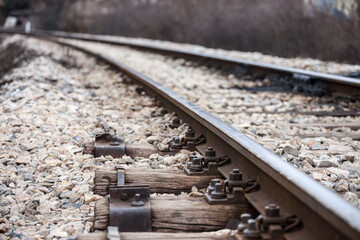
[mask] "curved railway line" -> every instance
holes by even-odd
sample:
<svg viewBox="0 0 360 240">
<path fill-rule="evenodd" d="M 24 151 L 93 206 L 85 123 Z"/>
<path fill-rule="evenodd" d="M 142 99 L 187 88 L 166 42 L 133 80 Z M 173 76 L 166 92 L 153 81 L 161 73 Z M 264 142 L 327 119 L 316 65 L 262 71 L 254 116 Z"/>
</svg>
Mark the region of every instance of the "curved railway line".
<svg viewBox="0 0 360 240">
<path fill-rule="evenodd" d="M 44 32 L 35 32 L 33 35 L 47 39 L 90 55 L 107 64 L 111 65 L 113 69 L 126 75 L 138 86 L 137 91 L 156 99 L 158 105 L 165 108 L 167 112 L 175 114 L 180 121 L 191 128 L 179 143 L 175 137 L 170 144 L 170 151 L 177 152 L 181 148 L 191 151 L 196 150 L 197 156 L 190 157 L 192 163 L 185 166 L 186 171 L 162 174 L 156 171 L 147 173 L 134 173 L 126 169 L 114 169 L 103 171 L 98 171 L 95 180 L 95 190 L 102 196 L 110 192 L 110 203 L 102 202 L 105 207 L 110 205 L 110 210 L 104 215 L 110 215 L 109 220 L 100 220 L 105 217 L 98 212 L 98 221 L 104 224 L 97 229 L 105 229 L 109 221 L 111 225 L 119 221 L 118 216 L 122 214 L 119 200 L 113 200 L 124 195 L 125 190 L 135 204 L 146 204 L 140 208 L 147 209 L 151 201 L 151 213 L 157 217 L 156 204 L 172 205 L 149 196 L 149 192 L 174 193 L 181 191 L 189 191 L 192 184 L 198 187 L 205 187 L 212 178 L 223 178 L 213 182 L 213 194 L 204 194 L 210 205 L 205 207 L 216 216 L 209 215 L 209 219 L 220 217 L 215 213 L 224 211 L 225 215 L 235 211 L 233 206 L 241 206 L 241 213 L 250 212 L 253 218 L 260 214 L 258 218 L 259 230 L 250 220 L 248 230 L 231 237 L 242 239 L 323 239 L 357 239 L 360 235 L 360 211 L 273 153 L 249 138 L 239 131 L 208 112 L 147 76 L 127 66 L 104 53 L 79 42 L 66 41 L 62 39 L 49 39 L 50 36 L 122 45 L 190 58 L 200 65 L 222 64 L 241 66 L 244 76 L 251 76 L 243 82 L 233 81 L 232 88 L 225 88 L 226 94 L 220 92 L 232 106 L 228 107 L 223 112 L 213 111 L 218 115 L 236 115 L 243 103 L 231 103 L 231 98 L 238 98 L 239 89 L 253 92 L 272 91 L 285 91 L 282 85 L 290 79 L 295 79 L 290 89 L 301 85 L 308 97 L 313 93 L 311 89 L 307 92 L 304 82 L 312 82 L 317 88 L 317 81 L 323 82 L 320 88 L 320 95 L 327 94 L 335 89 L 339 92 L 356 93 L 360 85 L 359 81 L 346 77 L 318 73 L 204 54 L 137 44 L 122 41 L 108 40 L 95 36 L 90 37 L 76 34 Z M 275 111 L 260 104 L 252 104 L 245 114 L 261 114 L 265 111 L 269 115 L 289 114 L 331 117 L 346 116 L 357 117 L 359 108 L 356 98 L 350 97 L 349 105 L 341 105 L 342 100 L 348 98 L 339 96 L 337 100 L 333 98 L 322 98 L 325 109 L 313 111 L 320 103 L 316 101 L 310 102 L 308 111 L 298 110 L 295 102 L 293 108 Z M 152 154 L 157 149 L 123 145 L 121 140 L 113 136 L 103 135 L 104 139 L 100 137 L 93 143 L 87 145 L 86 151 L 95 155 L 120 154 L 116 151 L 136 156 Z M 252 85 L 253 77 L 260 71 L 262 76 L 276 73 L 283 77 L 270 88 L 261 76 L 258 85 Z M 150 217 L 150 224 L 157 232 L 165 228 Z M 181 181 L 172 187 L 158 186 L 161 181 Z M 178 238 L 210 238 L 206 234 L 202 236 L 192 233 Z M 168 218 L 180 219 L 183 212 L 177 210 Z M 169 235 L 160 236 L 154 233 L 142 236 L 166 239 Z M 108 238 L 115 239 L 117 231 L 110 228 Z M 188 230 L 193 232 L 216 229 L 203 227 Z M 142 235 L 127 235 L 121 231 L 122 238 L 129 239 Z M 220 91 L 204 87 L 203 94 Z M 136 191 L 149 198 L 133 198 Z M 138 184 L 137 188 L 128 183 L 133 174 L 132 183 Z M 172 226 L 170 229 L 180 231 L 180 227 Z M 206 216 L 202 223 L 191 224 L 206 225 Z M 146 213 L 139 213 L 140 218 L 145 218 Z M 274 204 L 280 207 L 281 217 L 277 215 L 279 210 Z M 92 237 L 104 238 L 101 233 Z M 350 126 L 356 130 L 357 126 L 356 122 Z M 334 105 L 341 110 L 333 111 Z M 177 128 L 177 119 L 172 124 Z M 149 188 L 140 185 L 149 183 Z M 162 149 L 169 155 L 169 149 Z M 324 85 L 331 89 L 323 90 Z M 290 97 L 279 94 L 285 99 Z M 172 180 L 170 176 L 181 180 Z M 83 238 L 91 238 L 91 234 Z M 326 109 L 330 104 L 332 108 Z"/>
</svg>

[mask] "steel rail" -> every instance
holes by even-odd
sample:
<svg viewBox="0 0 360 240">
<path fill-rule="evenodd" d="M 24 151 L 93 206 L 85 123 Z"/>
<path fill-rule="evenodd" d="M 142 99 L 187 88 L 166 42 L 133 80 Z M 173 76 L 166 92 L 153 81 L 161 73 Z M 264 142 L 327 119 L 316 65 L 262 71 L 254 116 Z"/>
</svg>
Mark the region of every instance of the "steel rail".
<svg viewBox="0 0 360 240">
<path fill-rule="evenodd" d="M 223 64 L 239 65 L 253 71 L 261 71 L 271 73 L 275 73 L 305 80 L 319 80 L 329 84 L 330 88 L 336 91 L 342 91 L 358 93 L 358 88 L 360 88 L 360 80 L 355 78 L 339 75 L 329 74 L 306 70 L 291 67 L 287 67 L 271 64 L 264 63 L 220 55 L 212 54 L 208 54 L 196 51 L 180 49 L 180 48 L 160 46 L 156 44 L 137 43 L 130 40 L 118 39 L 109 39 L 115 36 L 98 35 L 79 33 L 73 33 L 57 31 L 35 30 L 28 34 L 39 36 L 51 36 L 71 39 L 88 41 L 93 42 L 97 42 L 115 45 L 119 45 L 159 52 L 172 55 L 179 55 L 185 57 L 196 59 L 206 60 Z M 22 33 L 21 31 L 8 29 L 0 29 L 0 32 L 7 33 Z"/>
<path fill-rule="evenodd" d="M 218 153 L 229 156 L 232 164 L 219 168 L 220 171 L 226 178 L 232 168 L 239 168 L 247 179 L 256 179 L 260 186 L 260 190 L 252 193 L 247 193 L 246 197 L 249 201 L 260 213 L 264 214 L 264 206 L 273 203 L 278 204 L 283 214 L 294 215 L 301 219 L 303 226 L 300 230 L 285 234 L 286 239 L 360 239 L 360 211 L 337 195 L 324 187 L 317 182 L 257 143 L 250 139 L 240 132 L 189 101 L 144 75 L 107 56 L 96 53 L 90 50 L 54 39 L 44 38 L 84 52 L 97 58 L 129 76 L 144 88 L 148 94 L 159 99 L 169 111 L 173 111 L 185 122 L 190 124 L 197 134 L 204 134 L 208 146 L 215 146 Z"/>
<path fill-rule="evenodd" d="M 168 54 L 175 54 L 188 57 L 235 65 L 240 65 L 254 71 L 262 71 L 280 74 L 307 80 L 313 79 L 335 84 L 336 89 L 339 85 L 360 88 L 360 80 L 353 78 L 339 75 L 329 74 L 312 71 L 289 67 L 287 67 L 247 60 L 219 55 L 202 53 L 197 51 L 188 50 L 172 47 L 159 46 L 155 44 L 137 43 L 130 40 L 116 39 L 108 39 L 112 36 L 95 35 L 89 34 L 73 33 L 54 31 L 49 31 L 39 30 L 34 32 L 35 34 L 44 35 L 48 35 L 58 37 L 81 40 L 111 44 L 116 45 L 120 45 L 160 52 Z M 354 88 L 347 88 L 347 90 L 354 90 Z"/>
</svg>

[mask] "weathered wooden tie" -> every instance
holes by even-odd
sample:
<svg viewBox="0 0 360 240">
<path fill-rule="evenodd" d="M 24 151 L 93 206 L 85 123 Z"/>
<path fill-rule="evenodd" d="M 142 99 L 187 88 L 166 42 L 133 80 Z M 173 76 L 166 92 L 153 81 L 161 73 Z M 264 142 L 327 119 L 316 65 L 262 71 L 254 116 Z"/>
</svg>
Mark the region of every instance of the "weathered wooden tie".
<svg viewBox="0 0 360 240">
<path fill-rule="evenodd" d="M 234 218 L 238 218 L 243 213 L 249 213 L 253 216 L 258 215 L 249 203 L 229 204 L 209 205 L 203 197 L 199 198 L 191 198 L 187 196 L 168 196 L 150 196 L 152 220 L 152 230 L 155 232 L 193 232 L 214 231 L 225 228 L 229 221 Z M 109 201 L 106 197 L 96 202 L 95 207 L 94 230 L 106 230 L 109 222 Z"/>
<path fill-rule="evenodd" d="M 220 177 L 215 175 L 209 176 L 189 176 L 185 174 L 183 170 L 161 169 L 140 169 L 130 168 L 125 170 L 125 184 L 146 184 L 150 186 L 150 193 L 170 193 L 179 194 L 182 192 L 190 192 L 193 186 L 197 187 L 198 189 L 207 188 L 211 179 Z M 104 196 L 109 194 L 109 186 L 113 186 L 117 185 L 118 177 L 118 171 L 112 168 L 108 169 L 97 169 L 95 173 L 95 193 Z"/>
</svg>

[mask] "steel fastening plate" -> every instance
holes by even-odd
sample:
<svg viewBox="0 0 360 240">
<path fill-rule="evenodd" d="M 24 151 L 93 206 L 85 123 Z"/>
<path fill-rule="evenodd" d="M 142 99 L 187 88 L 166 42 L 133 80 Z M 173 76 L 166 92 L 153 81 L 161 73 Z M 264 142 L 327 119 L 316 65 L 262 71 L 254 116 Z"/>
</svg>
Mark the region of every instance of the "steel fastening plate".
<svg viewBox="0 0 360 240">
<path fill-rule="evenodd" d="M 110 221 L 109 225 L 118 227 L 120 232 L 147 232 L 152 230 L 151 215 L 150 194 L 149 185 L 129 185 L 127 186 L 116 186 L 110 187 Z"/>
<path fill-rule="evenodd" d="M 96 157 L 105 156 L 109 155 L 115 158 L 123 157 L 121 156 L 125 155 L 125 141 L 119 137 L 115 135 L 113 135 L 109 133 L 105 133 L 98 135 L 95 137 L 94 150 L 94 156 Z"/>
</svg>

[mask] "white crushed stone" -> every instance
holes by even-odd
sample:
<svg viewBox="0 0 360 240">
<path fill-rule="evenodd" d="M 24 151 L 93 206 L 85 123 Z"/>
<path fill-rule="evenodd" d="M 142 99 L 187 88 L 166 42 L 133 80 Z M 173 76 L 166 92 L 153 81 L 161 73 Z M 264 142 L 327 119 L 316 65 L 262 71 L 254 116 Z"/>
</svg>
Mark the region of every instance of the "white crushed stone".
<svg viewBox="0 0 360 240">
<path fill-rule="evenodd" d="M 73 237 L 80 233 L 88 233 L 93 226 L 94 204 L 101 196 L 93 194 L 95 168 L 123 164 L 149 168 L 182 168 L 187 154 L 181 153 L 171 157 L 154 155 L 149 158 L 132 158 L 125 156 L 119 159 L 108 157 L 95 158 L 91 155 L 82 155 L 82 144 L 93 141 L 95 134 L 103 132 L 102 124 L 106 123 L 113 131 L 130 143 L 141 143 L 150 142 L 155 145 L 168 142 L 172 136 L 183 134 L 186 130 L 184 125 L 175 130 L 166 127 L 173 117 L 172 114 L 160 115 L 161 108 L 157 107 L 153 99 L 137 93 L 135 85 L 124 84 L 122 75 L 108 69 L 108 66 L 100 65 L 92 58 L 76 51 L 70 50 L 66 51 L 58 45 L 44 41 L 14 35 L 4 39 L 0 46 L 2 52 L 9 44 L 16 43 L 27 49 L 34 49 L 39 55 L 25 62 L 3 76 L 8 82 L 0 87 L 0 203 L 0 239 L 55 239 Z"/>
</svg>

